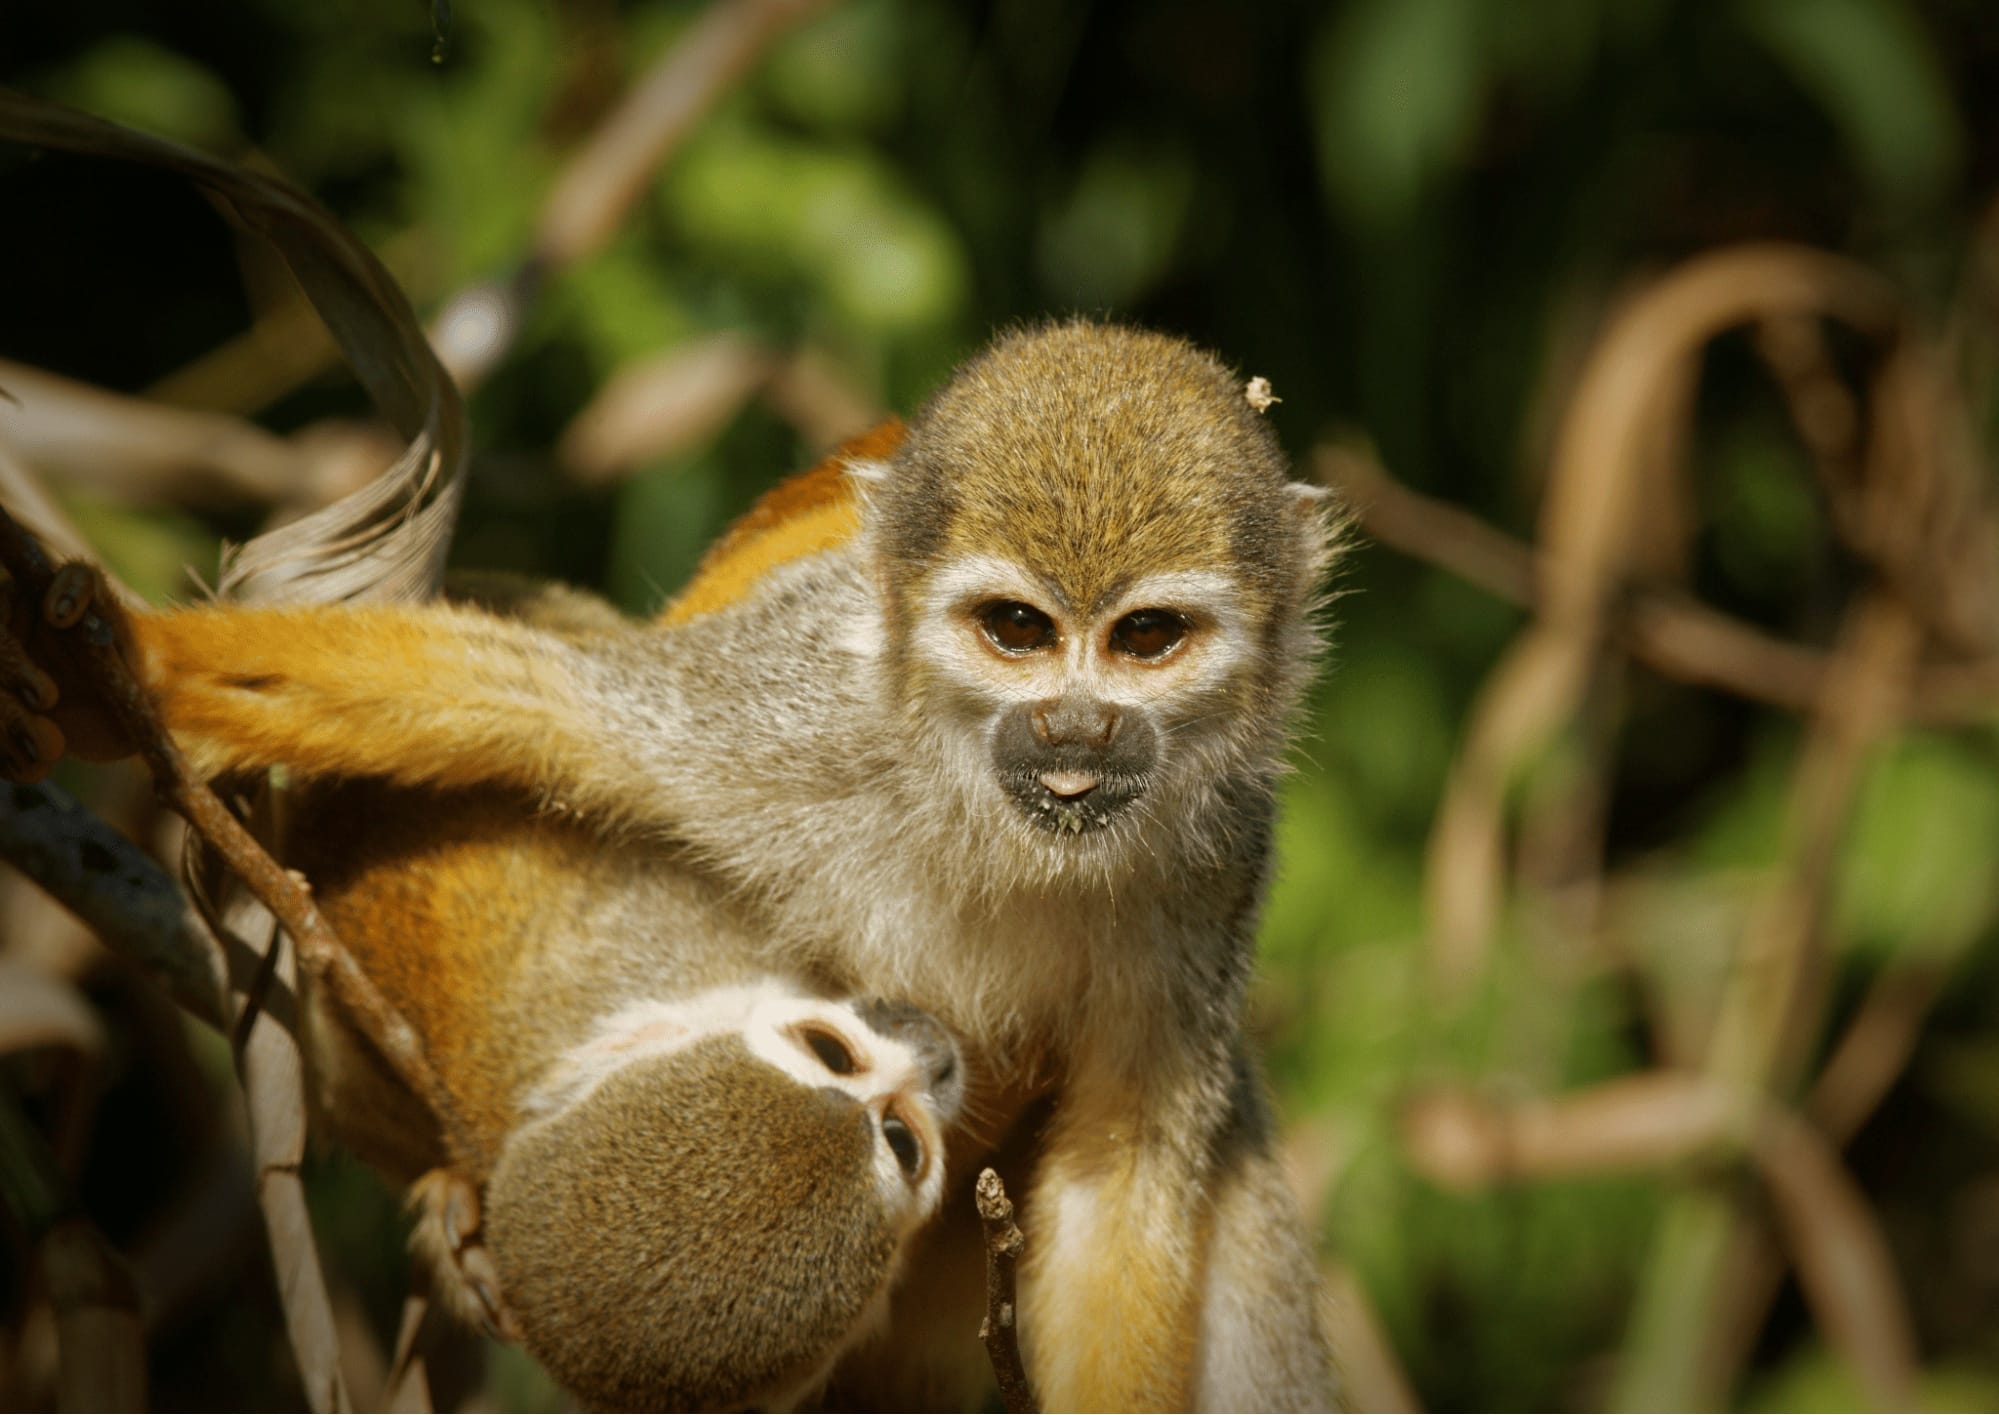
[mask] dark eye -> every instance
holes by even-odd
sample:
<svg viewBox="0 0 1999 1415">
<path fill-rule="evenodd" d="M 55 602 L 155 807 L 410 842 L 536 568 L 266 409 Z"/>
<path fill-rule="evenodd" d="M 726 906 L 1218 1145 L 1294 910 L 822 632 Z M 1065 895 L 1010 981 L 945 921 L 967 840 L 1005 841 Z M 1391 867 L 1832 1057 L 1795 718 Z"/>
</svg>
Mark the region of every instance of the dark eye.
<svg viewBox="0 0 1999 1415">
<path fill-rule="evenodd" d="M 983 607 L 978 614 L 979 621 L 988 639 L 997 647 L 1009 653 L 1024 653 L 1051 645 L 1055 640 L 1055 628 L 1049 616 L 1030 605 L 1017 601 L 996 601 Z"/>
<path fill-rule="evenodd" d="M 1112 645 L 1121 652 L 1138 659 L 1157 659 L 1181 644 L 1188 630 L 1187 622 L 1172 611 L 1156 609 L 1141 609 L 1126 615 L 1113 626 L 1110 637 Z"/>
<path fill-rule="evenodd" d="M 913 1177 L 919 1168 L 921 1160 L 921 1148 L 909 1126 L 897 1115 L 891 1113 L 884 1115 L 881 1124 L 882 1135 L 904 1171 Z"/>
<path fill-rule="evenodd" d="M 844 1042 L 832 1033 L 818 1030 L 803 1030 L 800 1034 L 802 1038 L 825 1067 L 835 1075 L 846 1076 L 854 1074 L 857 1068 L 853 1055 Z"/>
</svg>

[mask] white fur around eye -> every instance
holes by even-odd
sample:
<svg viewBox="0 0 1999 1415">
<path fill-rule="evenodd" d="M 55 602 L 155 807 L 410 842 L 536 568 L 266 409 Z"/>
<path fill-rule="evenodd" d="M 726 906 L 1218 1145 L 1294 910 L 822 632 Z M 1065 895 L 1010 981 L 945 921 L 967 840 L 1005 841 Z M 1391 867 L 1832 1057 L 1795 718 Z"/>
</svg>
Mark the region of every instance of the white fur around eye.
<svg viewBox="0 0 1999 1415">
<path fill-rule="evenodd" d="M 776 991 L 795 997 L 787 985 L 773 982 L 717 988 L 673 1000 L 653 999 L 630 1003 L 600 1018 L 587 1040 L 565 1052 L 552 1066 L 548 1075 L 523 1104 L 527 1115 L 537 1117 L 555 1113 L 581 1101 L 618 1070 L 636 1061 L 672 1054 L 713 1035 L 742 1032 L 757 1007 L 770 1001 Z"/>
</svg>

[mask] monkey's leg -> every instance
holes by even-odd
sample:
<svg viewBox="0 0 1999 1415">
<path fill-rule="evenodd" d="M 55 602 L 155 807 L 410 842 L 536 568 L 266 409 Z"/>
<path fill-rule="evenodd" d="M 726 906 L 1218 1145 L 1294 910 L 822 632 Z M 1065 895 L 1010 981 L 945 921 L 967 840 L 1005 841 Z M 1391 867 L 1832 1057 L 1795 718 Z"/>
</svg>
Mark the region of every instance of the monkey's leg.
<svg viewBox="0 0 1999 1415">
<path fill-rule="evenodd" d="M 1218 1147 L 1213 1185 L 1213 1216 L 1202 1288 L 1200 1326 L 1193 1381 L 1193 1407 L 1202 1410 L 1324 1410 L 1338 1408 L 1338 1388 L 1319 1309 L 1319 1281 L 1307 1233 L 1273 1151 L 1274 1135 L 1258 1076 L 1250 1066 L 1239 1062 L 1229 1128 Z"/>
<path fill-rule="evenodd" d="M 437 1302 L 456 1317 L 501 1339 L 518 1340 L 517 1327 L 502 1298 L 497 1268 L 483 1242 L 482 1207 L 477 1187 L 462 1175 L 448 1169 L 433 1169 L 422 1176 L 411 1186 L 406 1203 L 416 1218 L 409 1246 L 430 1277 Z"/>
</svg>

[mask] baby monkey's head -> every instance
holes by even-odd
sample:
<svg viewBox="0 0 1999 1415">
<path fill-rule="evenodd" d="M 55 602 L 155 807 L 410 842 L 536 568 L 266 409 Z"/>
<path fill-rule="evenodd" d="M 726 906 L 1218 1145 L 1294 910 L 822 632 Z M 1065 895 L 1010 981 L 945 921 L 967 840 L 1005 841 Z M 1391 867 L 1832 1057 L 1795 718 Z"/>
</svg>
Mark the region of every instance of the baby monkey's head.
<svg viewBox="0 0 1999 1415">
<path fill-rule="evenodd" d="M 943 1185 L 942 1132 L 954 1121 L 964 1085 L 957 1045 L 929 1015 L 897 1004 L 825 1002 L 772 983 L 623 1008 L 559 1063 L 502 1149 L 487 1191 L 487 1242 L 522 1343 L 567 1387 L 596 1407 L 630 1409 L 784 1406 L 810 1393 L 837 1357 L 879 1317 L 906 1238 L 935 1211 Z"/>
<path fill-rule="evenodd" d="M 1273 761 L 1311 660 L 1310 610 L 1328 555 L 1328 523 L 1318 491 L 1290 482 L 1282 450 L 1236 374 L 1177 338 L 1076 321 L 1013 333 L 964 366 L 926 408 L 888 464 L 859 472 L 874 482 L 869 497 L 895 667 L 920 718 L 944 734 L 943 748 L 999 798 L 1029 856 L 1057 869 L 1087 860 L 1090 871 L 1144 854 L 1140 829 L 1147 818 L 1188 823 Z"/>
</svg>

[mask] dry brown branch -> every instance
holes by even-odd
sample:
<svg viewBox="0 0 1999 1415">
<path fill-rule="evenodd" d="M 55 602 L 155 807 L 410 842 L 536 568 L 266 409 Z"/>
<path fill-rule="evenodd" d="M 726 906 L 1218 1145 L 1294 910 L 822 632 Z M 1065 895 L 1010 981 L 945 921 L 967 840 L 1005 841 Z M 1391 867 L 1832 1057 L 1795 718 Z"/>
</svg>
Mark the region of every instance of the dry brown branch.
<svg viewBox="0 0 1999 1415">
<path fill-rule="evenodd" d="M 1925 1019 L 1944 987 L 1944 969 L 1926 963 L 1887 967 L 1873 982 L 1848 1026 L 1834 1046 L 1811 1089 L 1807 1110 L 1819 1127 L 1838 1144 L 1849 1143 L 1876 1110 L 1913 1055 Z"/>
<path fill-rule="evenodd" d="M 1824 1139 L 1803 1121 L 1774 1110 L 1766 1114 L 1754 1152 L 1807 1301 L 1830 1346 L 1846 1360 L 1879 1410 L 1915 1409 L 1917 1361 L 1913 1324 L 1901 1293 L 1888 1245 L 1863 1195 Z"/>
<path fill-rule="evenodd" d="M 219 1030 L 225 1026 L 225 966 L 218 945 L 174 881 L 144 852 L 52 785 L 6 786 L 7 808 L 0 811 L 0 856 L 29 876 L 117 952 L 138 964 L 191 1014 Z"/>
<path fill-rule="evenodd" d="M 413 1289 L 405 1299 L 396 1342 L 382 1396 L 382 1408 L 403 1415 L 426 1415 L 435 1408 L 430 1388 L 427 1353 L 439 1321 L 435 1306 L 423 1292 Z"/>
<path fill-rule="evenodd" d="M 1505 798 L 1511 781 L 1572 722 L 1591 688 L 1644 510 L 1671 469 L 1687 420 L 1701 349 L 1715 334 L 1746 321 L 1793 314 L 1832 315 L 1877 335 L 1894 329 L 1898 306 L 1883 281 L 1856 266 L 1800 247 L 1740 247 L 1695 259 L 1647 288 L 1613 318 L 1590 355 L 1557 438 L 1541 519 L 1540 556 L 1535 565 L 1537 618 L 1490 675 L 1479 696 L 1434 825 L 1426 876 L 1434 978 L 1448 995 L 1461 995 L 1481 969 L 1503 895 Z"/>
<path fill-rule="evenodd" d="M 319 915 L 302 880 L 273 861 L 206 783 L 194 776 L 125 660 L 123 645 L 130 640 L 114 603 L 95 599 L 96 574 L 75 562 L 55 571 L 33 539 L 0 510 L 0 559 L 19 586 L 44 598 L 46 621 L 70 634 L 94 695 L 106 705 L 124 739 L 132 743 L 151 774 L 163 802 L 182 817 L 293 936 L 307 970 L 339 997 L 391 1065 L 448 1126 L 454 1123 L 450 1102 L 413 1028 L 379 992 Z"/>
<path fill-rule="evenodd" d="M 477 387 L 512 347 L 533 297 L 550 275 L 596 252 L 611 238 L 656 172 L 707 113 L 775 41 L 820 8 L 827 0 L 719 0 L 649 69 L 562 170 L 544 202 L 528 258 L 515 273 L 470 287 L 449 300 L 433 321 L 431 337 L 441 359 L 463 389 Z"/>
<path fill-rule="evenodd" d="M 683 37 L 643 76 L 564 169 L 545 201 L 533 246 L 533 259 L 544 266 L 560 268 L 595 252 L 611 238 L 656 171 L 722 97 L 776 40 L 824 6 L 826 0 L 723 0 L 708 7 Z"/>
<path fill-rule="evenodd" d="M 710 440 L 771 377 L 778 363 L 771 353 L 739 335 L 721 334 L 686 342 L 658 356 L 621 368 L 566 428 L 558 444 L 558 458 L 574 479 L 585 484 L 601 483 L 626 475 L 648 462 L 699 448 Z"/>
<path fill-rule="evenodd" d="M 977 1178 L 975 1196 L 985 1240 L 987 1284 L 986 1312 L 979 1331 L 1001 1392 L 1004 1408 L 1012 1415 L 1023 1415 L 1038 1409 L 1021 1360 L 1016 1323 L 1016 1267 L 1025 1242 L 1014 1220 L 1014 1209 L 996 1172 L 988 1167 Z"/>
<path fill-rule="evenodd" d="M 0 138 L 174 172 L 200 186 L 246 230 L 272 243 L 332 331 L 375 405 L 408 443 L 396 465 L 358 493 L 257 539 L 225 563 L 221 589 L 245 598 L 327 601 L 359 597 L 420 598 L 435 589 L 462 487 L 465 435 L 461 403 L 399 287 L 374 257 L 318 206 L 283 183 L 22 95 L 0 91 Z M 232 975 L 237 1060 L 248 1107 L 259 1202 L 265 1216 L 291 1341 L 309 1403 L 316 1409 L 347 1408 L 337 1331 L 319 1265 L 299 1174 L 306 1139 L 303 1067 L 294 1015 L 277 1015 L 270 1004 L 293 999 L 294 950 L 280 947 L 274 918 L 284 919 L 316 981 L 334 991 L 449 1127 L 451 1113 L 407 1024 L 386 1006 L 320 920 L 303 885 L 277 867 L 204 784 L 193 780 L 120 655 L 116 607 L 92 576 L 73 567 L 52 574 L 40 550 L 8 521 L 0 534 L 16 583 L 51 590 L 43 602 L 47 621 L 67 627 L 66 647 L 153 773 L 160 794 L 265 905 L 236 901 L 209 916 L 220 937 L 261 961 L 251 973 Z"/>
<path fill-rule="evenodd" d="M 264 301 L 250 327 L 145 388 L 144 397 L 162 403 L 247 416 L 267 407 L 339 366 L 342 351 L 301 289 L 294 285 L 290 299 Z M 413 232 L 403 232 L 383 242 L 376 252 L 404 288 L 417 294 L 422 288 Z"/>
<path fill-rule="evenodd" d="M 1380 1412 L 1421 1412 L 1424 1408 L 1366 1292 L 1352 1271 L 1336 1261 L 1322 1265 L 1324 1324 L 1329 1333 L 1343 1384 L 1344 1408 Z"/>
<path fill-rule="evenodd" d="M 1668 588 L 1632 585 L 1613 608 L 1607 631 L 1615 642 L 1655 672 L 1690 685 L 1713 688 L 1798 714 L 1816 711 L 1824 694 L 1831 660 L 1825 651 L 1774 636 Z M 1442 568 L 1512 604 L 1536 607 L 1534 553 L 1530 547 L 1462 509 L 1420 494 L 1391 477 L 1371 456 L 1350 446 L 1323 446 L 1313 454 L 1319 477 L 1348 497 L 1366 533 L 1380 543 Z M 1924 663 L 1914 671 L 1907 714 L 1914 721 L 1943 726 L 1987 722 L 1999 713 L 1999 657 L 1964 663 Z"/>
<path fill-rule="evenodd" d="M 36 538 L 64 559 L 87 558 L 90 552 L 87 543 L 63 511 L 47 493 L 37 478 L 4 447 L 0 445 L 0 501 Z M 105 581 L 124 604 L 137 606 L 137 596 L 107 572 Z"/>
<path fill-rule="evenodd" d="M 243 1082 L 258 1173 L 258 1195 L 272 1243 L 289 1335 L 309 1404 L 316 1412 L 352 1408 L 338 1366 L 338 1340 L 299 1179 L 305 1140 L 303 1073 L 296 1036 L 263 1004 L 274 978 L 290 990 L 289 953 L 281 958 L 274 932 L 250 941 L 238 930 L 218 925 L 218 936 L 243 940 L 262 966 L 231 979 L 237 1065 Z M 203 783 L 195 782 L 121 657 L 119 633 L 110 603 L 92 603 L 93 577 L 74 564 L 55 572 L 33 540 L 0 513 L 0 558 L 18 586 L 40 594 L 46 621 L 69 632 L 90 685 L 153 772 L 157 791 L 225 858 L 238 858 L 268 888 L 274 875 L 296 890 Z"/>
<path fill-rule="evenodd" d="M 763 390 L 768 405 L 797 431 L 807 447 L 824 452 L 880 423 L 887 414 L 875 399 L 857 388 L 829 356 L 808 346 L 784 362 Z"/>
<path fill-rule="evenodd" d="M 314 468 L 290 442 L 231 416 L 169 407 L 144 399 L 125 396 L 0 359 L 0 385 L 11 397 L 0 404 L 0 441 L 29 463 L 62 479 L 60 484 L 130 501 L 207 505 L 241 504 L 280 505 L 310 499 Z"/>
<path fill-rule="evenodd" d="M 374 257 L 315 202 L 280 181 L 22 94 L 0 90 L 0 138 L 88 157 L 131 163 L 180 175 L 218 201 L 243 228 L 271 242 L 289 265 L 338 341 L 375 406 L 409 444 L 397 465 L 367 488 L 257 540 L 224 566 L 223 589 L 251 597 L 334 600 L 361 595 L 419 597 L 436 583 L 462 488 L 466 441 L 462 406 L 400 289 Z"/>
<path fill-rule="evenodd" d="M 1829 1341 L 1852 1365 L 1881 1409 L 1911 1409 L 1916 1368 L 1913 1329 L 1884 1239 L 1858 1188 L 1822 1134 L 1797 1117 L 1696 1075 L 1656 1072 L 1609 1082 L 1558 1098 L 1498 1107 L 1466 1093 L 1439 1092 L 1416 1099 L 1405 1115 L 1403 1133 L 1408 1152 L 1427 1175 L 1454 1188 L 1472 1189 L 1529 1179 L 1660 1168 L 1743 1155 L 1755 1164 L 1782 1227 L 1809 1304 Z"/>
</svg>

